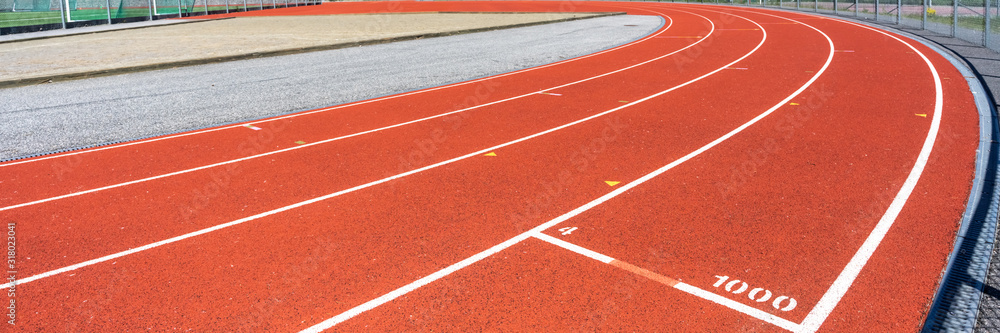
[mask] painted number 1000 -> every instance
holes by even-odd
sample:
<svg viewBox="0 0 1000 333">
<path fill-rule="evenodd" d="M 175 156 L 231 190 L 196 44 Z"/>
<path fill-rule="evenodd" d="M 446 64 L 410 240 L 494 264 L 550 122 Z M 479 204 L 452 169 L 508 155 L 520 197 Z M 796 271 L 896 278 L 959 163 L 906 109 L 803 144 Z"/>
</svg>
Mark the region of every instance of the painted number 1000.
<svg viewBox="0 0 1000 333">
<path fill-rule="evenodd" d="M 796 307 L 797 303 L 795 299 L 787 296 L 779 296 L 772 298 L 775 295 L 769 290 L 758 287 L 750 289 L 751 286 L 745 282 L 737 279 L 730 280 L 730 276 L 715 276 L 718 280 L 713 286 L 717 288 L 722 287 L 728 292 L 735 294 L 742 294 L 746 292 L 748 298 L 756 302 L 761 303 L 771 301 L 771 305 L 776 309 L 783 311 L 791 311 Z"/>
</svg>

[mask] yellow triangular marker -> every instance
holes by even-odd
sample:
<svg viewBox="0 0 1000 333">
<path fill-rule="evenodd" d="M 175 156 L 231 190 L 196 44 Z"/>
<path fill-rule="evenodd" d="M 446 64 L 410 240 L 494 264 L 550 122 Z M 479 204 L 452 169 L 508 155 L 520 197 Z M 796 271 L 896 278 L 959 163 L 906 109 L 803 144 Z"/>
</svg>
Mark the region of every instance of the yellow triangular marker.
<svg viewBox="0 0 1000 333">
<path fill-rule="evenodd" d="M 496 156 L 498 155 L 494 152 L 491 152 L 484 155 L 485 156 Z"/>
<path fill-rule="evenodd" d="M 796 106 L 801 104 L 798 103 L 795 103 L 793 102 L 788 105 Z"/>
<path fill-rule="evenodd" d="M 610 186 L 614 186 L 620 183 L 619 181 L 605 181 L 605 183 L 606 183 Z"/>
<path fill-rule="evenodd" d="M 927 116 L 927 114 L 914 114 L 917 116 L 924 117 L 926 118 Z"/>
</svg>

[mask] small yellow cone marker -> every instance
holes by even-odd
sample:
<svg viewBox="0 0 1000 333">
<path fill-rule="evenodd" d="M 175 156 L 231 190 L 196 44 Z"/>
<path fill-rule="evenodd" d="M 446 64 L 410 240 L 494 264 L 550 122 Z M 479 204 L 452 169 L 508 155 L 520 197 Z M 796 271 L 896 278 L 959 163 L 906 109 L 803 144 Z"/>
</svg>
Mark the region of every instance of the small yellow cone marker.
<svg viewBox="0 0 1000 333">
<path fill-rule="evenodd" d="M 620 183 L 619 181 L 605 181 L 605 183 L 606 183 L 610 186 L 614 186 Z"/>
<path fill-rule="evenodd" d="M 484 156 L 496 156 L 498 155 L 494 152 L 489 152 L 491 153 L 484 154 Z"/>
<path fill-rule="evenodd" d="M 795 103 L 793 102 L 788 105 L 796 106 L 800 105 L 799 103 Z"/>
<path fill-rule="evenodd" d="M 926 118 L 927 116 L 927 114 L 914 114 L 917 116 L 924 117 Z"/>
</svg>

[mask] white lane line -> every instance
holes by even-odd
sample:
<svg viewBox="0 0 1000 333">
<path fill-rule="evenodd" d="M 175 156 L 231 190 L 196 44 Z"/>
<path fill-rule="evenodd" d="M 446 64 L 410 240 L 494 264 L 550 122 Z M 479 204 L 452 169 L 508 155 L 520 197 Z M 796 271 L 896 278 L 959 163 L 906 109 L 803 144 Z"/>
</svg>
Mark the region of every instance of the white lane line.
<svg viewBox="0 0 1000 333">
<path fill-rule="evenodd" d="M 671 279 L 670 283 L 654 279 L 655 281 L 663 283 L 668 286 L 685 292 L 694 296 L 707 300 L 753 317 L 791 331 L 795 331 L 800 325 L 764 311 L 696 287 L 664 276 L 662 278 Z M 537 233 L 531 236 L 576 253 L 602 262 L 611 265 L 613 260 L 623 264 L 624 262 L 616 260 L 608 256 L 563 240 L 548 235 L 543 233 Z M 625 269 L 619 264 L 616 268 L 623 269 L 631 273 L 643 275 L 631 269 Z M 630 263 L 626 266 L 633 266 Z M 651 278 L 648 275 L 643 277 Z"/>
<path fill-rule="evenodd" d="M 671 88 L 627 104 L 582 119 L 511 141 L 458 157 L 364 184 L 319 197 L 286 206 L 222 224 L 189 233 L 129 250 L 112 254 L 18 280 L 16 284 L 22 284 L 125 256 L 225 228 L 293 209 L 380 184 L 404 177 L 485 153 L 579 124 L 640 103 L 687 85 L 700 80 L 724 69 L 720 68 L 709 73 Z M 0 289 L 9 288 L 13 283 L 0 284 Z M 739 61 L 756 51 L 759 46 L 736 61 Z M 711 28 L 714 30 L 714 23 Z"/>
<path fill-rule="evenodd" d="M 565 84 L 529 93 L 458 110 L 418 119 L 383 127 L 342 136 L 278 150 L 212 164 L 126 182 L 106 186 L 47 198 L 4 207 L 0 207 L 0 211 L 4 211 L 63 199 L 145 182 L 193 172 L 267 156 L 328 143 L 358 136 L 369 134 L 433 119 L 440 118 L 459 113 L 530 96 L 553 89 L 557 89 L 589 81 L 624 71 L 656 61 L 680 52 L 696 45 L 706 38 L 702 38 L 696 42 L 685 47 L 661 56 L 636 64 L 613 71 Z M 656 34 L 664 32 L 672 26 L 673 19 L 671 24 Z M 707 20 L 709 19 L 693 13 L 689 13 Z M 245 127 L 241 125 L 236 127 Z"/>
<path fill-rule="evenodd" d="M 679 281 L 673 288 L 686 292 L 697 297 L 705 299 L 769 323 L 790 331 L 795 331 L 799 329 L 800 325 L 769 313 L 719 295 Z"/>
<path fill-rule="evenodd" d="M 239 123 L 231 125 L 164 136 L 103 147 L 98 147 L 60 154 L 9 162 L 0 165 L 2 167 L 34 162 L 118 148 L 176 138 L 193 135 L 206 133 L 241 127 L 253 124 L 260 124 L 285 119 L 292 118 L 381 101 L 455 87 L 522 73 L 559 65 L 592 57 L 624 48 L 652 39 L 666 31 L 672 26 L 673 21 L 668 15 L 662 15 L 670 21 L 668 25 L 657 33 L 635 41 L 606 50 L 566 60 L 482 78 L 414 91 L 329 107 L 287 115 Z"/>
<path fill-rule="evenodd" d="M 399 288 L 389 293 L 360 305 L 332 318 L 325 320 L 301 332 L 321 332 L 357 315 L 394 299 L 431 282 L 444 277 L 458 270 L 474 263 L 556 225 L 596 206 L 650 179 L 698 155 L 737 134 L 772 113 L 813 84 L 828 68 L 833 58 L 834 45 L 830 37 L 818 29 L 812 28 L 825 37 L 829 45 L 829 55 L 821 69 L 809 80 L 802 86 L 790 95 L 763 113 L 723 136 L 671 163 L 594 200 L 573 210 L 489 249 L 421 279 Z M 767 34 L 763 26 L 747 18 L 729 13 L 723 13 L 741 18 L 755 24 L 760 28 L 764 35 L 760 43 L 750 52 L 737 60 L 686 84 L 723 70 L 727 67 L 739 62 L 757 51 L 766 39 Z"/>
<path fill-rule="evenodd" d="M 562 240 L 543 233 L 534 233 L 532 236 L 541 240 L 563 248 L 609 265 L 615 259 L 605 255 Z"/>
<path fill-rule="evenodd" d="M 935 99 L 932 122 L 921 150 L 914 165 L 904 183 L 887 210 L 868 237 L 817 304 L 809 313 L 804 320 L 801 328 L 798 332 L 816 332 L 844 296 L 894 223 L 907 201 L 919 180 L 931 154 L 939 130 L 943 107 L 943 92 L 942 83 L 938 72 L 933 64 L 925 55 L 912 45 L 893 35 L 883 31 L 851 22 L 831 19 L 833 21 L 842 22 L 877 32 L 896 40 L 908 47 L 921 57 L 926 64 L 934 79 L 935 91 Z"/>
<path fill-rule="evenodd" d="M 453 273 L 461 269 L 488 257 L 520 242 L 530 237 L 530 233 L 524 233 L 461 261 L 390 292 L 377 298 L 371 300 L 313 326 L 301 331 L 303 333 L 316 333 L 330 328 L 340 323 L 406 294 L 421 287 Z"/>
<path fill-rule="evenodd" d="M 822 325 L 842 299 L 894 223 L 919 180 L 931 154 L 940 126 L 941 114 L 943 110 L 943 91 L 941 79 L 936 68 L 926 55 L 909 43 L 884 31 L 864 25 L 838 19 L 802 14 L 811 17 L 843 23 L 873 31 L 889 37 L 905 45 L 922 58 L 932 75 L 935 87 L 935 101 L 932 122 L 921 150 L 914 165 L 904 183 L 886 211 L 864 242 L 817 304 L 813 308 L 805 318 L 796 332 L 807 333 L 816 332 Z M 784 17 L 757 12 L 759 14 L 782 18 Z M 746 10 L 737 10 L 745 12 L 754 12 Z"/>
</svg>

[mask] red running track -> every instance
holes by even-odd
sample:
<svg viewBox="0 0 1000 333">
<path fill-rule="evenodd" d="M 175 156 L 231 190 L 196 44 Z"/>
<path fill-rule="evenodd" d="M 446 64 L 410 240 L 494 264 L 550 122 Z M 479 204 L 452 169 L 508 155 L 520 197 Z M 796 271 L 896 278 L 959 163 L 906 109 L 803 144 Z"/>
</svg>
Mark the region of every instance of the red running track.
<svg viewBox="0 0 1000 333">
<path fill-rule="evenodd" d="M 971 186 L 978 135 L 978 115 L 963 77 L 945 59 L 915 41 L 844 21 L 770 10 L 651 3 L 553 2 L 365 2 L 282 9 L 232 15 L 302 15 L 403 11 L 616 11 L 664 17 L 663 28 L 638 41 L 589 56 L 483 79 L 264 120 L 0 165 L 0 216 L 16 228 L 16 329 L 26 331 L 292 331 L 503 330 L 530 331 L 622 330 L 649 331 L 915 331 L 920 327 L 947 259 Z"/>
</svg>

